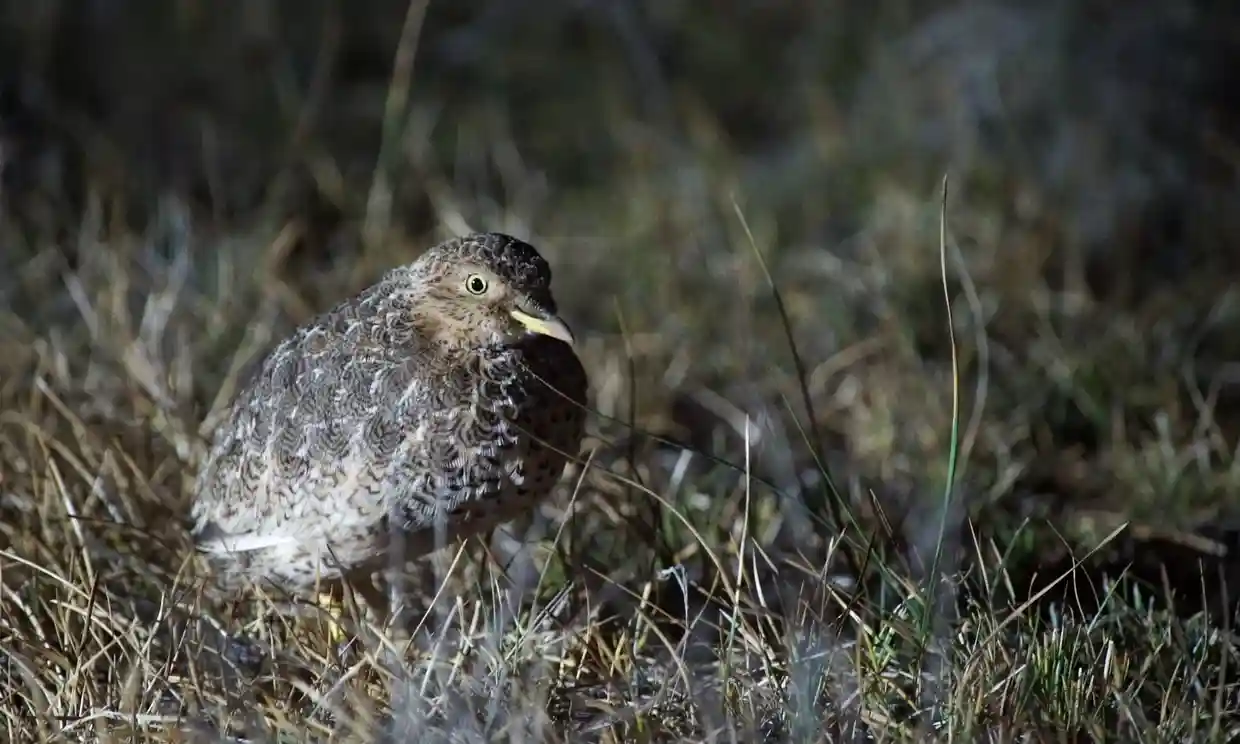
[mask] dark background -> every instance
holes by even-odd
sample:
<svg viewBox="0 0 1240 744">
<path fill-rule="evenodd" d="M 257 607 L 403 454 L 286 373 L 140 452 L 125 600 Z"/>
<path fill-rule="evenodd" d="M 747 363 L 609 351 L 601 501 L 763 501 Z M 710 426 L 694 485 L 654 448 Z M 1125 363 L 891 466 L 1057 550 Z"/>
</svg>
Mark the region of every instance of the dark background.
<svg viewBox="0 0 1240 744">
<path fill-rule="evenodd" d="M 746 166 L 737 177 L 779 215 L 781 232 L 832 247 L 858 230 L 876 179 L 896 178 L 921 196 L 946 169 L 977 188 L 969 197 L 1044 224 L 1053 251 L 1098 253 L 1095 281 L 1179 278 L 1208 260 L 1231 265 L 1229 205 L 1235 191 L 1236 12 L 1228 2 L 820 2 L 600 2 L 548 0 L 531 5 L 496 2 L 429 3 L 418 41 L 412 83 L 402 91 L 410 111 L 435 123 L 399 136 L 403 145 L 381 158 L 399 193 L 398 223 L 413 231 L 427 230 L 437 218 L 417 182 L 417 168 L 429 162 L 455 173 L 468 168 L 489 197 L 505 199 L 483 154 L 503 139 L 559 201 L 604 192 L 629 170 L 660 167 L 676 172 L 675 153 L 694 149 L 705 119 L 726 156 Z M 12 201 L 33 195 L 72 209 L 88 189 L 126 192 L 138 207 L 171 190 L 216 215 L 239 215 L 276 201 L 287 212 L 356 220 L 377 161 L 395 51 L 407 9 L 405 2 L 3 2 L 0 100 L 6 194 Z M 334 189 L 313 182 L 314 161 L 331 160 L 343 179 Z M 40 210 L 26 203 L 25 219 L 39 219 Z"/>
</svg>

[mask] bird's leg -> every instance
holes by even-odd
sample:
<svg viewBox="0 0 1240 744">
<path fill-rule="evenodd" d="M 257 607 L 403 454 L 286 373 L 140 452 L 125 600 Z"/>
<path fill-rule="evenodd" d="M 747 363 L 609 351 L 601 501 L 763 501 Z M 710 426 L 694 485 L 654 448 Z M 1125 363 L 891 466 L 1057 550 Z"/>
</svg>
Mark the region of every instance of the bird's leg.
<svg viewBox="0 0 1240 744">
<path fill-rule="evenodd" d="M 392 609 L 389 604 L 389 599 L 386 593 L 376 586 L 375 581 L 376 577 L 372 574 L 359 574 L 350 582 L 350 586 L 362 600 L 371 619 L 376 625 L 381 626 L 386 622 Z"/>
<path fill-rule="evenodd" d="M 433 622 L 430 614 L 433 610 L 440 583 L 434 560 L 434 555 L 407 561 L 393 568 L 388 573 L 388 598 L 392 611 L 393 628 L 404 636 L 403 640 L 410 641 L 414 632 L 425 636 L 432 628 Z"/>
<path fill-rule="evenodd" d="M 412 721 L 424 720 L 426 703 L 423 672 L 437 667 L 435 635 L 443 639 L 431 614 L 438 585 L 432 556 L 424 555 L 414 559 L 392 562 L 383 575 L 387 584 L 387 602 L 391 610 L 383 662 L 394 678 L 391 688 L 391 707 L 395 721 L 399 715 L 410 715 Z M 409 659 L 409 649 L 414 651 L 413 658 Z M 438 673 L 430 679 L 440 679 Z"/>
<path fill-rule="evenodd" d="M 438 585 L 435 581 L 433 566 L 419 537 L 403 533 L 394 533 L 392 537 L 387 565 L 382 574 L 386 587 L 385 605 L 387 609 L 386 618 L 387 641 L 384 645 L 387 653 L 398 652 L 399 660 L 393 660 L 400 666 L 417 630 L 420 640 L 427 636 L 427 624 L 424 620 Z"/>
<path fill-rule="evenodd" d="M 386 573 L 387 597 L 389 609 L 389 628 L 394 640 L 404 647 L 409 639 L 409 625 L 412 603 L 411 593 L 403 570 L 394 567 Z"/>
<path fill-rule="evenodd" d="M 355 620 L 350 626 L 352 633 L 347 635 L 337 627 L 340 637 L 332 639 L 338 641 L 342 650 L 348 646 L 343 642 L 346 635 L 359 641 L 367 648 L 375 648 L 382 640 L 378 635 L 389 613 L 387 595 L 376 587 L 373 575 L 365 571 L 355 571 L 346 575 L 343 582 L 346 596 L 352 596 L 354 613 L 351 619 Z M 337 625 L 344 620 L 345 601 L 343 596 L 339 604 L 341 612 L 337 617 Z"/>
<path fill-rule="evenodd" d="M 539 578 L 537 562 L 531 549 L 534 519 L 532 514 L 520 516 L 496 529 L 491 537 L 491 551 L 500 562 L 507 580 L 505 589 L 497 599 L 504 605 L 501 610 L 511 613 L 511 618 L 516 616 L 528 594 L 536 588 Z"/>
</svg>

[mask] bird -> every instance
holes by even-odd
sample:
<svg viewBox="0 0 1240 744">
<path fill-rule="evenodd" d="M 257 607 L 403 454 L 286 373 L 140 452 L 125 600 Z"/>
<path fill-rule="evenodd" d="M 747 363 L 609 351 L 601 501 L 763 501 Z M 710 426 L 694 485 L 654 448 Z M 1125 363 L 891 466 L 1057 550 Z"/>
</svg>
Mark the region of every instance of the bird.
<svg viewBox="0 0 1240 744">
<path fill-rule="evenodd" d="M 262 584 L 293 595 L 330 581 L 356 581 L 369 604 L 374 593 L 368 578 L 400 567 L 453 541 L 479 534 L 531 512 L 550 492 L 582 445 L 589 380 L 574 349 L 575 335 L 557 313 L 549 264 L 529 242 L 493 231 L 454 238 L 428 249 L 410 263 L 389 270 L 374 284 L 296 329 L 273 348 L 238 392 L 211 437 L 208 453 L 193 485 L 189 533 L 221 589 L 234 592 Z"/>
</svg>

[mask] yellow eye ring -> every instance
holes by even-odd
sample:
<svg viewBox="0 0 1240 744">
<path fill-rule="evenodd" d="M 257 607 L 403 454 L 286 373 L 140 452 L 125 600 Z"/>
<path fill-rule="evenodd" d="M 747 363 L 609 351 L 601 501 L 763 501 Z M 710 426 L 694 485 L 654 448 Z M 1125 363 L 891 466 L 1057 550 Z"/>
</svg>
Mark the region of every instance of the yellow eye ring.
<svg viewBox="0 0 1240 744">
<path fill-rule="evenodd" d="M 484 277 L 478 274 L 470 274 L 465 281 L 465 287 L 468 292 L 474 295 L 480 295 L 485 294 L 489 287 L 489 283 Z"/>
</svg>

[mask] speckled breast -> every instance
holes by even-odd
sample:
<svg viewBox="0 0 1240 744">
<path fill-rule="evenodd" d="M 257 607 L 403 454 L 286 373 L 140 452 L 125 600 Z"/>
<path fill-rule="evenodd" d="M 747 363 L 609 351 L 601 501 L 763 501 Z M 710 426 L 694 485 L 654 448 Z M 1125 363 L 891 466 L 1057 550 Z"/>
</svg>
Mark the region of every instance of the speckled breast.
<svg viewBox="0 0 1240 744">
<path fill-rule="evenodd" d="M 471 372 L 469 403 L 455 413 L 455 419 L 442 436 L 428 443 L 434 461 L 443 466 L 425 487 L 434 493 L 435 511 L 446 512 L 449 531 L 456 535 L 473 533 L 514 517 L 548 494 L 559 478 L 569 457 L 577 456 L 584 430 L 587 381 L 585 372 L 569 345 L 540 337 L 481 359 Z M 405 515 L 407 527 L 429 529 L 434 518 L 423 503 Z"/>
</svg>

